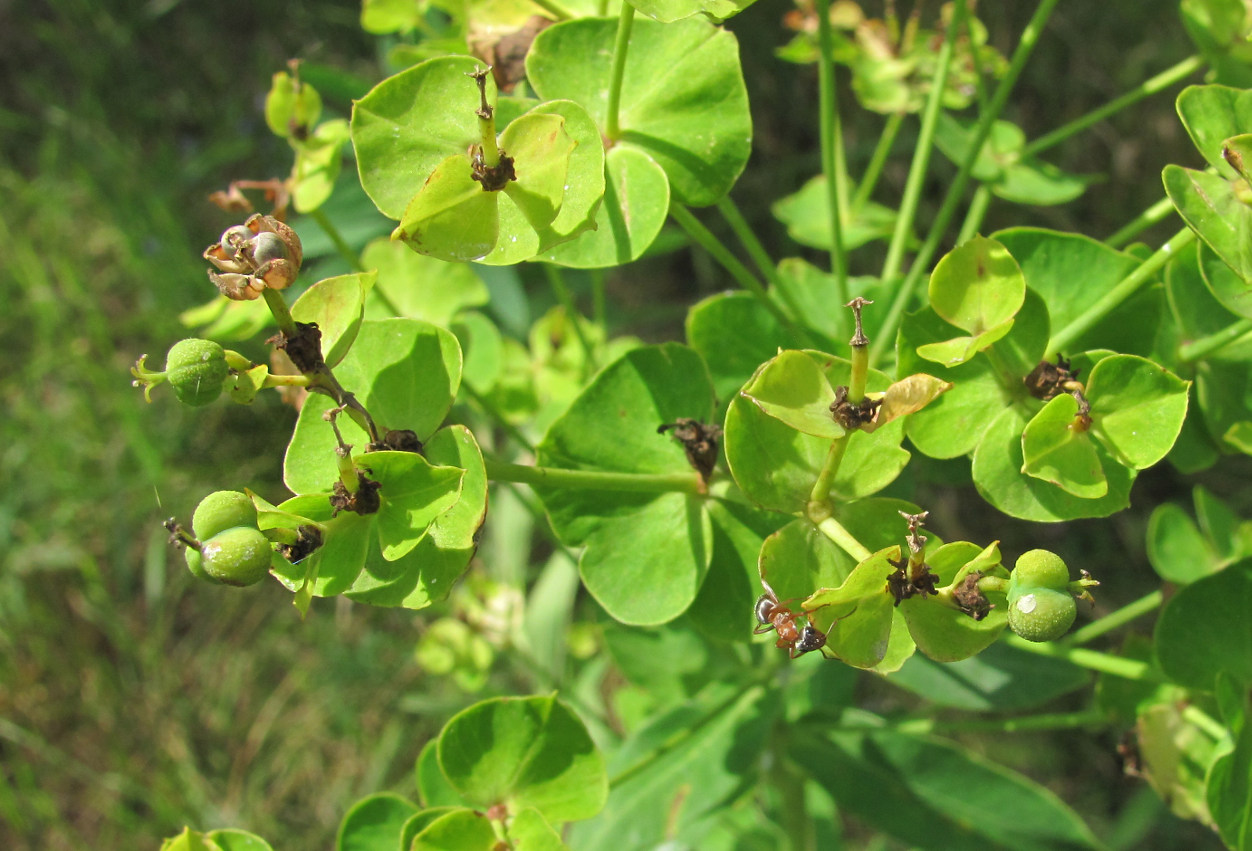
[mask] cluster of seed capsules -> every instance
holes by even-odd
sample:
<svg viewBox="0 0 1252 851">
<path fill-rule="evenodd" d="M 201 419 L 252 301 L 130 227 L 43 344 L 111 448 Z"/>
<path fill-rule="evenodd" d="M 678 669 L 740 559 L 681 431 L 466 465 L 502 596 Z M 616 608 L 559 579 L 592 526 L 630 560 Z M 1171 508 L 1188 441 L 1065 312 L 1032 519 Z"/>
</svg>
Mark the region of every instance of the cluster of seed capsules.
<svg viewBox="0 0 1252 851">
<path fill-rule="evenodd" d="M 799 627 L 796 622 L 799 617 L 780 601 L 776 593 L 769 584 L 762 579 L 766 592 L 757 599 L 754 609 L 756 618 L 760 625 L 754 630 L 754 634 L 759 634 L 774 630 L 778 633 L 777 647 L 787 649 L 792 659 L 809 652 L 820 651 L 825 658 L 836 658 L 825 650 L 827 635 L 815 626 L 807 616 L 803 627 Z"/>
</svg>

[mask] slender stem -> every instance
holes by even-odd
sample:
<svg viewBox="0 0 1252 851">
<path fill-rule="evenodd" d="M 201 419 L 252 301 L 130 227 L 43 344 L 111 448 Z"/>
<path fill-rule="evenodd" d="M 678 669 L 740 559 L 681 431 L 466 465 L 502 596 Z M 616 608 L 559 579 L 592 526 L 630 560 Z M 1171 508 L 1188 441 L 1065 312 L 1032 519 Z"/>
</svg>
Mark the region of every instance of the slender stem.
<svg viewBox="0 0 1252 851">
<path fill-rule="evenodd" d="M 569 20 L 579 16 L 555 0 L 533 0 L 535 5 L 555 16 L 558 21 Z"/>
<path fill-rule="evenodd" d="M 972 199 L 960 232 L 957 238 L 957 244 L 961 244 L 977 235 L 993 196 L 991 190 L 986 184 L 981 184 L 976 191 Z"/>
<path fill-rule="evenodd" d="M 1014 733 L 1100 726 L 1107 726 L 1108 716 L 1097 708 L 1063 713 L 1046 713 L 1022 717 L 989 719 L 944 720 L 927 717 L 890 720 L 880 723 L 864 722 L 821 724 L 823 734 L 835 732 L 862 732 L 891 731 L 913 735 L 948 734 L 967 732 L 993 732 Z"/>
<path fill-rule="evenodd" d="M 1179 359 L 1184 363 L 1191 363 L 1206 357 L 1233 343 L 1240 341 L 1252 331 L 1252 319 L 1243 318 L 1215 333 L 1180 346 L 1178 351 Z"/>
<path fill-rule="evenodd" d="M 906 113 L 898 112 L 889 116 L 851 203 L 851 208 L 853 215 L 860 211 L 871 195 L 885 165 L 902 125 Z"/>
<path fill-rule="evenodd" d="M 830 21 L 830 0 L 816 0 L 815 7 L 818 24 L 819 60 L 819 128 L 822 169 L 825 177 L 831 232 L 830 267 L 835 280 L 834 298 L 841 304 L 848 300 L 846 266 L 844 259 L 842 221 L 842 206 L 840 202 L 840 173 L 837 169 L 836 143 L 841 141 L 833 56 L 833 36 Z"/>
<path fill-rule="evenodd" d="M 605 128 L 605 133 L 609 140 L 614 142 L 619 139 L 621 131 L 619 120 L 621 93 L 634 15 L 634 7 L 628 2 L 622 2 L 611 69 Z"/>
<path fill-rule="evenodd" d="M 882 281 L 887 284 L 897 278 L 915 219 L 923 185 L 927 174 L 930 156 L 933 150 L 935 130 L 941 109 L 956 38 L 966 14 L 966 2 L 958 0 L 952 24 L 948 29 L 936 62 L 936 71 L 932 81 L 901 204 L 881 276 Z"/>
<path fill-rule="evenodd" d="M 1054 335 L 1048 346 L 1048 357 L 1072 347 L 1076 340 L 1084 334 L 1152 278 L 1158 270 L 1182 249 L 1196 239 L 1196 233 L 1189 228 L 1183 228 L 1134 271 L 1111 289 L 1081 315 Z"/>
<path fill-rule="evenodd" d="M 309 215 L 330 239 L 337 252 L 353 271 L 358 273 L 365 271 L 358 254 L 353 251 L 340 232 L 323 210 L 319 208 L 312 211 Z"/>
<path fill-rule="evenodd" d="M 267 287 L 261 293 L 282 334 L 289 339 L 295 338 L 298 334 L 295 321 L 281 293 Z"/>
<path fill-rule="evenodd" d="M 481 394 L 468 382 L 462 381 L 461 388 L 480 409 L 492 420 L 515 442 L 533 455 L 535 451 L 535 447 L 529 439 L 495 407 L 490 398 Z"/>
<path fill-rule="evenodd" d="M 589 272 L 591 281 L 593 321 L 603 332 L 602 339 L 609 339 L 606 316 L 605 276 L 602 269 L 594 269 Z"/>
<path fill-rule="evenodd" d="M 1204 63 L 1200 55 L 1193 55 L 1145 81 L 1135 88 L 1104 105 L 1032 141 L 1025 146 L 1021 155 L 1023 159 L 1033 156 L 1086 129 L 1096 123 L 1147 97 L 1170 87 L 1203 67 Z"/>
<path fill-rule="evenodd" d="M 859 562 L 864 561 L 872 556 L 871 552 L 831 515 L 814 522 L 824 535 Z"/>
<path fill-rule="evenodd" d="M 717 202 L 717 209 L 756 266 L 761 275 L 771 284 L 779 289 L 779 277 L 776 265 L 731 198 L 727 195 Z"/>
<path fill-rule="evenodd" d="M 1088 643 L 1092 640 L 1127 624 L 1140 617 L 1159 609 L 1164 599 L 1163 592 L 1156 590 L 1075 631 L 1066 638 L 1063 643 L 1070 646 L 1076 646 Z"/>
<path fill-rule="evenodd" d="M 588 368 L 587 372 L 594 372 L 596 368 L 596 358 L 594 349 L 586 336 L 580 314 L 577 309 L 559 268 L 549 263 L 543 263 L 542 267 L 554 294 L 572 325 L 574 333 L 584 353 L 584 361 Z"/>
<path fill-rule="evenodd" d="M 1014 648 L 1039 655 L 1062 659 L 1078 666 L 1128 679 L 1149 682 L 1164 682 L 1163 678 L 1149 663 L 1091 650 L 1054 643 L 1038 643 L 1029 641 L 1009 632 L 1002 641 Z"/>
<path fill-rule="evenodd" d="M 310 376 L 302 374 L 294 375 L 267 373 L 262 384 L 262 388 L 267 389 L 278 387 L 307 387 L 311 382 Z"/>
<path fill-rule="evenodd" d="M 1162 220 L 1175 209 L 1170 198 L 1165 197 L 1153 205 L 1104 241 L 1110 247 L 1118 248 L 1127 243 L 1144 230 Z"/>
<path fill-rule="evenodd" d="M 486 458 L 485 462 L 488 478 L 495 481 L 507 481 L 524 483 L 529 485 L 581 489 L 659 493 L 676 492 L 701 495 L 705 487 L 699 473 L 639 474 L 554 468 L 514 464 Z"/>
<path fill-rule="evenodd" d="M 1182 709 L 1183 718 L 1187 721 L 1203 731 L 1216 742 L 1230 742 L 1231 732 L 1227 727 L 1194 704 L 1189 704 Z"/>
<path fill-rule="evenodd" d="M 752 293 L 781 324 L 808 345 L 812 345 L 812 337 L 778 306 L 769 296 L 764 286 L 744 264 L 740 262 L 720 240 L 700 222 L 687 208 L 680 204 L 673 204 L 670 209 L 670 215 L 689 237 L 706 251 L 745 289 Z"/>
<path fill-rule="evenodd" d="M 809 496 L 810 508 L 808 512 L 810 517 L 830 515 L 829 499 L 834 480 L 847 446 L 847 436 L 833 439 L 822 468 Z"/>
<path fill-rule="evenodd" d="M 1001 113 L 1015 83 L 1039 39 L 1042 30 L 1059 0 L 1041 0 L 1024 31 L 1005 75 L 1000 82 L 988 108 L 982 113 L 964 160 L 949 187 L 926 241 L 914 261 L 890 308 L 880 335 L 885 339 L 894 339 L 897 328 L 919 282 L 926 274 L 930 263 L 962 198 L 974 164 L 987 138 L 994 123 Z M 878 355 L 888 349 L 884 347 L 871 352 L 871 365 L 877 362 Z"/>
</svg>

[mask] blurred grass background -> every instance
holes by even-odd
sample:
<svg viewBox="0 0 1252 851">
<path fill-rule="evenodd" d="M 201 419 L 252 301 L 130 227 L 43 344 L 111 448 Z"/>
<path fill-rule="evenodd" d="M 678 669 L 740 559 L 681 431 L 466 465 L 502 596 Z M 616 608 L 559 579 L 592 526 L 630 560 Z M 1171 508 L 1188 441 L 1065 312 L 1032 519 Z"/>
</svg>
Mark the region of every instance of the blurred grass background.
<svg viewBox="0 0 1252 851">
<path fill-rule="evenodd" d="M 326 847 L 349 802 L 368 792 L 407 782 L 417 748 L 464 699 L 446 684 L 431 688 L 411 660 L 416 618 L 410 613 L 326 604 L 301 624 L 282 589 L 267 584 L 247 594 L 192 583 L 159 523 L 170 514 L 186 518 L 200 496 L 214 488 L 247 486 L 279 499 L 281 454 L 294 414 L 266 397 L 250 409 L 223 404 L 192 412 L 160 392 L 151 406 L 130 385 L 129 367 L 144 351 L 159 365 L 169 344 L 185 335 L 176 314 L 208 297 L 201 252 L 228 220 L 204 199 L 234 178 L 282 176 L 289 167 L 288 150 L 265 129 L 261 107 L 270 76 L 294 55 L 376 78 L 375 47 L 357 28 L 358 4 L 348 2 L 194 4 L 175 0 L 54 0 L 36 5 L 0 1 L 0 402 L 0 849 L 153 848 L 183 825 L 245 827 L 296 848 Z M 1091 109 L 1187 54 L 1171 0 L 1065 5 L 1020 87 L 1013 114 L 1033 136 Z M 817 171 L 812 80 L 770 57 L 785 37 L 775 24 L 783 9 L 763 0 L 734 26 L 742 41 L 757 127 L 757 153 L 735 197 L 779 254 L 786 242 L 767 205 Z M 1053 160 L 1074 171 L 1105 173 L 1111 181 L 1072 205 L 1040 212 L 1034 223 L 1105 235 L 1160 197 L 1159 168 L 1166 162 L 1195 163 L 1167 95 L 1060 148 Z M 664 274 L 646 276 L 672 310 L 628 331 L 657 337 L 700 292 L 726 286 L 719 272 L 680 256 Z M 1031 10 L 987 6 L 994 43 L 1007 51 Z M 872 148 L 874 120 L 847 127 L 854 163 Z M 909 147 L 903 138 L 883 196 L 902 185 Z M 1011 223 L 1006 205 L 995 205 L 986 229 Z M 642 280 L 630 280 L 635 304 L 653 305 Z M 1140 549 L 1143 516 L 1122 521 Z M 929 204 L 937 203 L 945 167 L 938 162 Z M 417 693 L 427 714 L 412 714 Z"/>
</svg>

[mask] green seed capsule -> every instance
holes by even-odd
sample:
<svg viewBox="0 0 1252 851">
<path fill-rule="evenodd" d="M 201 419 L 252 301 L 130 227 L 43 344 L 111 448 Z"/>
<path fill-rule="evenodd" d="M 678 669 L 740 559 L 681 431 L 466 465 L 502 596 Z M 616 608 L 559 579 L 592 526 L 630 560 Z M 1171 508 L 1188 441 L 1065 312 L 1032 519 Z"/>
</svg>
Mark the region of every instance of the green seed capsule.
<svg viewBox="0 0 1252 851">
<path fill-rule="evenodd" d="M 237 527 L 221 532 L 202 544 L 201 553 L 205 570 L 209 576 L 225 584 L 236 586 L 246 586 L 256 584 L 267 574 L 273 551 L 269 540 L 257 528 Z"/>
<path fill-rule="evenodd" d="M 1076 617 L 1077 606 L 1074 599 L 1068 592 L 1041 588 L 1009 598 L 1008 624 L 1016 634 L 1030 641 L 1039 642 L 1056 640 L 1064 635 L 1072 625 Z"/>
<path fill-rule="evenodd" d="M 1010 576 L 1009 597 L 1011 602 L 1015 593 L 1024 593 L 1030 590 L 1041 588 L 1062 591 L 1066 589 L 1070 580 L 1067 566 L 1059 556 L 1046 550 L 1037 549 L 1026 552 L 1018 559 Z"/>
<path fill-rule="evenodd" d="M 187 547 L 185 551 L 185 558 L 188 569 L 192 574 L 199 579 L 210 582 L 214 584 L 221 584 L 220 581 L 208 574 L 204 567 L 203 559 L 201 553 L 197 550 L 191 547 Z"/>
<path fill-rule="evenodd" d="M 223 348 L 213 341 L 193 338 L 179 341 L 168 351 L 166 365 L 166 377 L 179 400 L 190 406 L 196 407 L 209 404 L 220 395 L 229 372 Z"/>
<path fill-rule="evenodd" d="M 247 527 L 256 528 L 258 523 L 258 513 L 250 498 L 246 494 L 236 491 L 219 491 L 206 496 L 196 508 L 192 518 L 192 528 L 195 535 L 202 541 L 207 540 L 225 530 L 237 527 Z"/>
</svg>

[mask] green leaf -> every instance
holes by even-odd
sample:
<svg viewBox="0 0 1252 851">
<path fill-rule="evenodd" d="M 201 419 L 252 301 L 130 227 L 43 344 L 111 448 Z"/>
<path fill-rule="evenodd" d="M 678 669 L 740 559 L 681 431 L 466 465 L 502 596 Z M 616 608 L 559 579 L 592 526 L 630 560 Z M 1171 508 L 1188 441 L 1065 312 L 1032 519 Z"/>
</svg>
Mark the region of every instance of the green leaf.
<svg viewBox="0 0 1252 851">
<path fill-rule="evenodd" d="M 1198 259 L 1203 281 L 1214 298 L 1224 307 L 1236 315 L 1245 318 L 1252 318 L 1252 285 L 1220 258 L 1206 245 L 1202 244 Z M 1229 324 L 1229 318 L 1220 312 L 1209 313 L 1210 318 L 1226 319 L 1225 324 Z M 1196 298 L 1193 292 L 1188 292 L 1185 298 L 1192 299 Z M 1211 328 L 1209 333 L 1215 332 L 1221 328 Z"/>
<path fill-rule="evenodd" d="M 1225 178 L 1233 177 L 1235 172 L 1222 155 L 1225 140 L 1252 130 L 1252 92 L 1220 85 L 1193 85 L 1183 89 L 1177 97 L 1176 107 L 1183 124 L 1196 147 L 1212 167 Z"/>
<path fill-rule="evenodd" d="M 899 545 L 880 550 L 857 566 L 839 587 L 818 589 L 802 604 L 806 612 L 813 612 L 822 629 L 827 620 L 833 620 L 827 631 L 827 646 L 843 663 L 860 668 L 874 668 L 886 657 L 895 612 L 894 599 L 887 588 L 887 577 L 897 569 L 889 562 L 901 558 Z"/>
<path fill-rule="evenodd" d="M 439 738 L 438 761 L 450 784 L 471 803 L 480 809 L 503 803 L 513 812 L 532 806 L 552 822 L 590 818 L 602 809 L 609 792 L 604 762 L 577 716 L 553 697 L 499 698 L 477 703 L 450 719 Z"/>
<path fill-rule="evenodd" d="M 995 331 L 1013 318 L 1024 302 L 1026 289 L 1025 280 L 1016 262 L 1003 245 L 989 238 L 975 237 L 950 252 L 938 262 L 930 280 L 929 296 L 932 309 L 943 319 L 976 337 Z M 1001 333 L 987 342 L 993 342 L 1005 334 Z"/>
<path fill-rule="evenodd" d="M 367 32 L 377 35 L 381 35 L 394 32 L 403 32 L 414 29 L 422 23 L 424 18 L 421 8 L 408 0 L 363 0 L 361 15 L 361 27 Z"/>
<path fill-rule="evenodd" d="M 1108 483 L 1103 471 L 1096 448 L 1078 416 L 1078 402 L 1071 394 L 1061 394 L 1048 402 L 1025 426 L 1022 437 L 1023 472 L 1040 480 L 1056 485 L 1066 492 L 1085 499 L 1100 498 L 1108 492 Z"/>
<path fill-rule="evenodd" d="M 463 383 L 468 385 L 479 394 L 489 394 L 503 370 L 504 352 L 504 340 L 499 329 L 489 318 L 479 312 L 465 312 L 451 325 L 451 329 L 457 337 L 464 356 L 463 371 Z"/>
<path fill-rule="evenodd" d="M 751 631 L 744 628 L 744 613 L 752 611 L 752 605 L 760 594 L 758 563 L 764 540 L 786 523 L 788 517 L 772 512 L 766 512 L 726 500 L 710 500 L 706 506 L 712 525 L 713 543 L 709 569 L 695 601 L 686 612 L 691 621 L 703 634 L 720 642 L 741 642 L 751 640 Z"/>
<path fill-rule="evenodd" d="M 514 843 L 517 851 L 568 851 L 567 846 L 562 843 L 560 836 L 539 811 L 528 807 L 515 815 L 508 829 L 509 838 Z"/>
<path fill-rule="evenodd" d="M 888 682 L 922 696 L 934 704 L 974 712 L 1013 712 L 1039 706 L 1061 695 L 1090 686 L 1090 673 L 1065 660 L 1042 657 L 997 641 L 976 656 L 951 663 L 938 662 L 922 655 L 913 656 Z"/>
<path fill-rule="evenodd" d="M 461 309 L 487 304 L 488 290 L 470 264 L 450 263 L 417 253 L 402 243 L 383 238 L 369 242 L 361 256 L 362 267 L 377 270 L 377 281 L 366 298 L 365 315 L 371 319 L 402 317 L 422 320 L 445 327 Z"/>
<path fill-rule="evenodd" d="M 418 807 L 403 797 L 390 793 L 379 793 L 362 798 L 348 811 L 340 825 L 336 840 L 336 851 L 376 851 L 383 848 L 391 849 L 398 847 L 399 837 L 408 818 L 418 811 Z"/>
<path fill-rule="evenodd" d="M 448 261 L 464 261 L 482 259 L 494 248 L 500 234 L 500 216 L 498 208 L 498 193 L 484 191 L 483 186 L 473 180 L 470 159 L 464 154 L 454 154 L 439 163 L 407 207 L 391 238 L 404 242 L 417 252 Z"/>
<path fill-rule="evenodd" d="M 1058 487 L 1023 473 L 1022 433 L 1028 421 L 1027 415 L 1012 406 L 1002 410 L 987 429 L 974 453 L 971 471 L 978 491 L 992 506 L 1011 516 L 1039 522 L 1050 522 L 1087 517 L 1103 517 L 1121 510 L 1129 505 L 1129 493 L 1136 471 L 1128 469 L 1109 456 L 1101 445 L 1097 450 L 1108 485 L 1107 495 L 1093 499 L 1084 499 L 1067 493 Z"/>
<path fill-rule="evenodd" d="M 666 173 L 676 201 L 697 206 L 713 204 L 727 193 L 745 166 L 750 151 L 752 126 L 735 36 L 701 19 L 692 18 L 664 25 L 646 18 L 634 21 L 621 94 L 620 134 L 614 142 L 646 152 Z M 581 104 L 604 131 L 611 62 L 584 63 L 587 56 L 612 56 L 618 22 L 613 18 L 587 18 L 562 22 L 544 30 L 535 39 L 525 61 L 529 80 L 543 100 L 566 98 Z"/>
<path fill-rule="evenodd" d="M 802 351 L 782 351 L 775 357 L 761 366 L 741 391 L 742 395 L 754 403 L 766 414 L 805 434 L 833 439 L 842 437 L 846 432 L 833 418 L 831 407 L 835 399 L 834 391 L 818 363 Z"/>
<path fill-rule="evenodd" d="M 411 848 L 405 851 L 491 851 L 499 845 L 492 822 L 483 813 L 468 809 L 458 809 L 442 815 L 427 825 L 413 840 Z M 384 851 L 380 845 L 378 851 Z"/>
<path fill-rule="evenodd" d="M 1176 440 L 1186 415 L 1189 382 L 1184 381 L 1155 363 L 1132 355 L 1118 355 L 1103 359 L 1092 369 L 1086 388 L 1086 397 L 1091 404 L 1092 434 L 1124 463 L 1136 469 L 1144 469 L 1155 464 L 1165 456 Z"/>
<path fill-rule="evenodd" d="M 1213 692 L 1219 674 L 1231 675 L 1246 686 L 1252 682 L 1252 620 L 1246 616 L 1252 604 L 1252 561 L 1244 560 L 1213 575 L 1201 578 L 1181 589 L 1166 605 L 1157 623 L 1154 636 L 1161 668 L 1174 681 L 1189 688 Z"/>
<path fill-rule="evenodd" d="M 556 218 L 538 231 L 540 253 L 590 231 L 598 226 L 600 210 L 606 195 L 606 155 L 598 126 L 586 110 L 570 100 L 553 100 L 542 103 L 530 110 L 529 116 L 555 115 L 564 119 L 564 131 L 575 146 L 568 156 L 564 190 Z M 642 213 L 644 205 L 643 198 L 640 203 L 637 213 Z M 613 213 L 620 220 L 623 212 L 619 209 Z M 664 206 L 668 205 L 668 190 L 665 191 Z M 519 182 L 525 177 L 519 174 Z"/>
<path fill-rule="evenodd" d="M 577 143 L 564 130 L 564 117 L 553 114 L 527 114 L 510 123 L 499 137 L 500 148 L 514 158 L 517 171 L 517 179 L 508 183 L 503 190 L 516 204 L 532 227 L 538 231 L 552 223 L 559 211 L 564 193 L 570 156 Z"/>
<path fill-rule="evenodd" d="M 236 829 L 218 829 L 207 833 L 206 838 L 216 844 L 221 851 L 273 851 L 272 846 L 262 838 L 247 831 Z"/>
<path fill-rule="evenodd" d="M 1149 519 L 1146 539 L 1147 555 L 1152 567 L 1162 579 L 1182 586 L 1217 571 L 1221 565 L 1210 541 L 1200 532 L 1195 523 L 1183 509 L 1174 503 L 1166 503 L 1155 507 Z"/>
<path fill-rule="evenodd" d="M 1167 165 L 1162 173 L 1166 192 L 1184 220 L 1217 255 L 1237 274 L 1246 281 L 1252 279 L 1252 212 L 1241 196 L 1239 187 L 1244 184 L 1220 176 L 1183 168 L 1175 165 Z"/>
<path fill-rule="evenodd" d="M 1222 678 L 1217 685 L 1227 695 L 1218 694 L 1223 707 L 1223 718 L 1234 739 L 1234 749 L 1218 758 L 1210 768 L 1206 781 L 1207 803 L 1218 831 L 1229 848 L 1244 851 L 1252 848 L 1252 809 L 1248 806 L 1252 797 L 1252 704 L 1246 696 L 1246 684 L 1237 684 L 1228 678 Z"/>
<path fill-rule="evenodd" d="M 288 72 L 274 73 L 265 104 L 265 117 L 268 128 L 278 137 L 291 139 L 294 130 L 299 127 L 306 131 L 316 125 L 322 111 L 322 100 L 316 89 L 302 82 L 298 83 Z"/>
<path fill-rule="evenodd" d="M 759 573 L 762 583 L 774 589 L 780 601 L 784 602 L 808 598 L 817 588 L 841 586 L 855 566 L 851 557 L 838 547 L 809 520 L 801 518 L 792 521 L 765 539 L 760 550 L 759 561 Z M 813 613 L 822 616 L 821 628 L 834 617 L 834 611 Z"/>
<path fill-rule="evenodd" d="M 1026 134 L 1017 126 L 1005 121 L 996 121 L 978 154 L 972 170 L 972 176 L 988 186 L 995 196 L 1020 204 L 1051 205 L 1066 203 L 1082 195 L 1088 182 L 1085 178 L 1065 173 L 1061 169 L 1033 157 L 1022 159 Z M 937 147 L 955 164 L 963 163 L 974 137 L 975 123 L 972 119 L 962 119 L 941 111 L 936 136 Z"/>
<path fill-rule="evenodd" d="M 432 738 L 422 747 L 415 764 L 415 779 L 420 801 L 426 809 L 451 809 L 459 807 L 468 806 L 469 802 L 460 795 L 449 783 L 438 763 L 438 738 Z"/>
<path fill-rule="evenodd" d="M 382 81 L 353 106 L 351 129 L 362 186 L 379 210 L 392 219 L 400 219 L 411 201 L 440 163 L 457 153 L 465 160 L 468 172 L 467 148 L 480 141 L 477 112 L 481 101 L 475 84 L 465 76 L 482 67 L 482 61 L 468 56 L 444 56 L 424 62 Z M 494 102 L 496 92 L 493 77 L 486 78 L 488 102 Z"/>
<path fill-rule="evenodd" d="M 304 292 L 290 308 L 292 317 L 299 322 L 316 323 L 321 334 L 321 349 L 327 365 L 333 367 L 343 360 L 356 338 L 362 320 L 365 293 L 373 286 L 376 275 L 370 272 L 338 276 L 320 281 Z"/>
<path fill-rule="evenodd" d="M 981 652 L 997 639 L 1007 623 L 1005 600 L 997 595 L 988 595 L 992 600 L 993 609 L 981 621 L 945 604 L 935 597 L 911 597 L 900 602 L 899 609 L 919 650 L 938 662 L 954 662 L 969 658 Z M 972 569 L 986 570 L 986 566 L 974 559 L 993 557 L 995 562 L 999 561 L 998 549 L 994 543 L 983 551 L 969 542 L 955 542 L 933 549 L 928 546 L 926 562 L 937 579 L 937 585 L 942 588 L 959 581 Z"/>
<path fill-rule="evenodd" d="M 379 484 L 380 508 L 376 515 L 383 557 L 392 562 L 410 553 L 426 533 L 430 524 L 458 501 L 464 471 L 455 467 L 434 467 L 422 456 L 412 452 L 382 451 L 365 454 L 357 459 L 357 466 Z"/>
<path fill-rule="evenodd" d="M 824 174 L 810 179 L 797 191 L 776 201 L 771 207 L 772 214 L 785 225 L 791 238 L 802 245 L 830 251 L 832 240 L 829 202 Z M 858 210 L 841 210 L 841 239 L 844 250 L 851 250 L 873 241 L 888 238 L 893 234 L 897 217 L 895 210 L 868 200 Z M 849 183 L 848 190 L 852 191 L 856 188 Z"/>
<path fill-rule="evenodd" d="M 630 0 L 631 4 L 640 13 L 659 22 L 667 23 L 700 14 L 706 15 L 714 20 L 721 21 L 736 15 L 751 5 L 756 0 Z"/>
<path fill-rule="evenodd" d="M 296 154 L 292 177 L 292 201 L 294 209 L 300 213 L 308 213 L 319 209 L 332 193 L 341 170 L 343 146 L 349 141 L 349 128 L 347 120 L 337 119 L 322 124 L 307 138 L 299 142 L 292 141 Z"/>
<path fill-rule="evenodd" d="M 940 741 L 886 731 L 824 735 L 819 728 L 806 728 L 792 739 L 791 757 L 837 800 L 842 810 L 909 845 L 955 851 L 987 851 L 992 848 L 1019 851 L 1059 851 L 1063 849 L 1093 849 L 1103 847 L 1078 816 L 1050 792 L 1023 777 L 975 757 L 968 749 Z"/>
<path fill-rule="evenodd" d="M 455 337 L 447 331 L 424 322 L 404 318 L 362 322 L 358 336 L 350 352 L 336 368 L 336 376 L 343 386 L 350 387 L 381 428 L 412 429 L 421 440 L 430 436 L 442 422 L 452 404 L 460 381 L 461 355 Z M 296 494 L 329 492 L 337 474 L 334 433 L 321 416 L 334 405 L 330 398 L 314 393 L 304 403 L 287 450 L 284 466 L 284 482 Z M 370 438 L 345 414 L 336 420 L 345 441 L 363 450 Z"/>
</svg>

